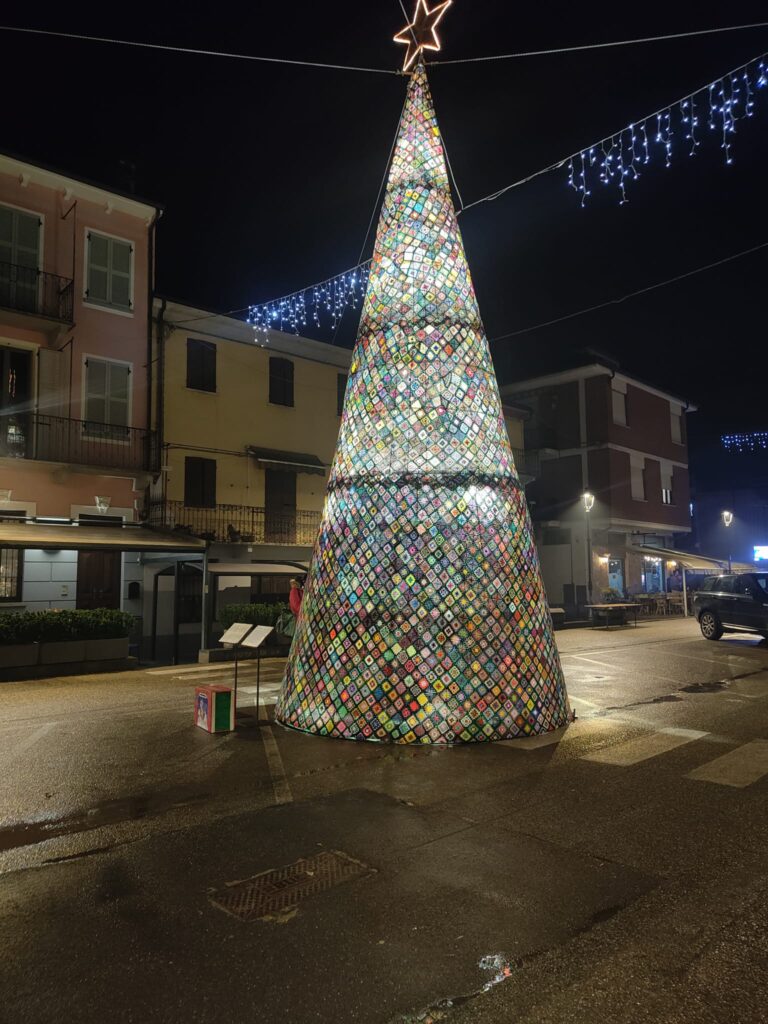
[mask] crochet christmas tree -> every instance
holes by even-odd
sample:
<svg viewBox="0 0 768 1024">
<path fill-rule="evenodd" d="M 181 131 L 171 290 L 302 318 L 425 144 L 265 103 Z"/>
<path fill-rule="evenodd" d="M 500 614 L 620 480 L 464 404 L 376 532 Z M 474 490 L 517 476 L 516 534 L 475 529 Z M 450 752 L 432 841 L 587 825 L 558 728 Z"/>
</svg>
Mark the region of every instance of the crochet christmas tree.
<svg viewBox="0 0 768 1024">
<path fill-rule="evenodd" d="M 495 376 L 450 193 L 443 149 L 423 64 L 418 64 L 410 79 L 381 214 L 361 321 L 350 369 L 338 445 L 276 718 L 294 729 L 336 737 L 410 743 L 448 743 L 507 739 L 545 732 L 566 724 L 569 708 L 523 489 L 516 473 Z"/>
</svg>

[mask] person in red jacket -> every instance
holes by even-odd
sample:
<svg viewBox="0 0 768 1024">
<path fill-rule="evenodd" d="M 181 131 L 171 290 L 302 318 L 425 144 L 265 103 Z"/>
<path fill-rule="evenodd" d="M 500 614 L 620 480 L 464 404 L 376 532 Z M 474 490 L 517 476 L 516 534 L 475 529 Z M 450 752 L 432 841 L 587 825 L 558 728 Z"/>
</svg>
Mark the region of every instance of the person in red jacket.
<svg viewBox="0 0 768 1024">
<path fill-rule="evenodd" d="M 290 579 L 290 586 L 289 603 L 290 609 L 296 619 L 298 619 L 300 609 L 303 595 L 303 590 L 300 581 L 296 578 Z"/>
</svg>

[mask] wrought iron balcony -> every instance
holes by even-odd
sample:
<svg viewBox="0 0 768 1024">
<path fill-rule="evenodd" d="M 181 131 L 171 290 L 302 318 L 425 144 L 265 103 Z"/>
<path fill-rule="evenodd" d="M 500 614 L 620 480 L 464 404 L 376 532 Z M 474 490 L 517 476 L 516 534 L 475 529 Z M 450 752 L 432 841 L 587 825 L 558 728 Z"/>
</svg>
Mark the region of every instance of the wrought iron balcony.
<svg viewBox="0 0 768 1024">
<path fill-rule="evenodd" d="M 72 279 L 40 271 L 35 268 L 0 261 L 0 307 L 69 324 L 73 323 L 73 307 L 74 285 Z"/>
<path fill-rule="evenodd" d="M 47 415 L 39 413 L 0 413 L 0 456 L 123 470 L 155 470 L 158 466 L 158 452 L 155 432 L 141 429 Z"/>
<path fill-rule="evenodd" d="M 189 507 L 179 500 L 154 501 L 150 505 L 149 522 L 151 526 L 175 530 L 214 542 L 238 544 L 264 543 L 269 544 L 313 546 L 320 524 L 321 512 L 301 510 L 277 515 L 261 507 L 234 505 L 217 505 L 209 508 Z"/>
<path fill-rule="evenodd" d="M 534 451 L 513 448 L 512 451 L 516 469 L 523 482 L 529 482 L 537 477 L 539 473 L 540 461 L 538 453 Z"/>
</svg>

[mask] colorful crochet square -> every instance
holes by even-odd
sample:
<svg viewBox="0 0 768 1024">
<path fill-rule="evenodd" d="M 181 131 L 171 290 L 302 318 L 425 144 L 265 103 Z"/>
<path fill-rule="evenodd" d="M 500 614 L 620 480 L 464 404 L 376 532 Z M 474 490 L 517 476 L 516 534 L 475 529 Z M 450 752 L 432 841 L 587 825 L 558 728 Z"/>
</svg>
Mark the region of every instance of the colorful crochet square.
<svg viewBox="0 0 768 1024">
<path fill-rule="evenodd" d="M 295 729 L 338 737 L 409 743 L 448 743 L 504 739 L 546 732 L 567 723 L 569 708 L 522 486 L 516 474 L 492 364 L 451 199 L 443 151 L 423 66 L 412 75 L 389 176 L 358 337 L 353 354 L 338 444 L 299 619 L 276 712 L 277 720 Z"/>
</svg>

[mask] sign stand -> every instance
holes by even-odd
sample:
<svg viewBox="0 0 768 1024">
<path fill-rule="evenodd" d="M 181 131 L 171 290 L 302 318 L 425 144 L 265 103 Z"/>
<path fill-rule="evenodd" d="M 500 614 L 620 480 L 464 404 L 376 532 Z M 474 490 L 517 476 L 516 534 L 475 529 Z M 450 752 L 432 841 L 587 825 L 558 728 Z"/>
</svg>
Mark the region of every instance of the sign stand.
<svg viewBox="0 0 768 1024">
<path fill-rule="evenodd" d="M 249 633 L 254 629 L 253 624 L 249 623 L 233 623 L 225 632 L 220 639 L 220 643 L 232 645 L 234 649 L 234 710 L 236 716 L 237 708 L 238 666 L 238 659 L 239 651 Z"/>
<path fill-rule="evenodd" d="M 261 648 L 264 642 L 273 631 L 273 627 L 267 626 L 256 626 L 241 642 L 243 647 L 257 650 L 257 684 L 256 707 L 256 716 L 257 724 L 260 724 L 260 674 Z"/>
</svg>

